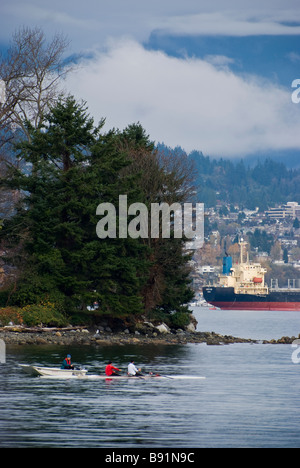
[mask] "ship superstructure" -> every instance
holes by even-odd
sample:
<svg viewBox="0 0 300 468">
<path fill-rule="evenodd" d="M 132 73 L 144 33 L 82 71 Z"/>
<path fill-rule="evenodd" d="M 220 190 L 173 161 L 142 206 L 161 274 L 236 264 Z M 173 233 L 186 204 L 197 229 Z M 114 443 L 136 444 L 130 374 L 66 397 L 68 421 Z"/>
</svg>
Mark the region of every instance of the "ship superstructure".
<svg viewBox="0 0 300 468">
<path fill-rule="evenodd" d="M 243 293 L 259 295 L 264 295 L 268 294 L 268 288 L 265 284 L 265 280 L 264 276 L 268 271 L 260 265 L 262 264 L 249 262 L 249 255 L 247 252 L 247 259 L 244 263 L 244 259 L 247 243 L 243 241 L 239 242 L 240 248 L 240 262 L 234 266 L 232 264 L 232 257 L 228 256 L 223 258 L 223 272 L 219 277 L 219 286 L 224 287 L 233 287 L 235 294 L 243 294 Z"/>
<path fill-rule="evenodd" d="M 265 282 L 266 269 L 262 267 L 260 263 L 253 263 L 249 261 L 249 255 L 246 251 L 246 247 L 247 243 L 242 240 L 239 242 L 240 250 L 240 262 L 235 265 L 232 264 L 232 257 L 228 256 L 223 258 L 223 269 L 222 273 L 219 277 L 219 283 L 215 286 L 207 286 L 203 288 L 203 294 L 206 301 L 211 304 L 222 309 L 261 310 L 300 310 L 300 289 L 295 287 L 295 280 L 289 282 L 289 287 L 284 289 L 278 288 L 278 283 L 274 280 L 270 289 Z"/>
</svg>

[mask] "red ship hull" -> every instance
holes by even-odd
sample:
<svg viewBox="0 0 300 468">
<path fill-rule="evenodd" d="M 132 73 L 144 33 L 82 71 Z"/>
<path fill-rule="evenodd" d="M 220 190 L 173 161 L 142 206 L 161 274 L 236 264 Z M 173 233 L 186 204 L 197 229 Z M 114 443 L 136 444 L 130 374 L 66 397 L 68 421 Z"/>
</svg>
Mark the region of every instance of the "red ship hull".
<svg viewBox="0 0 300 468">
<path fill-rule="evenodd" d="M 206 301 L 210 304 L 221 309 L 228 310 L 258 310 L 265 311 L 269 310 L 288 311 L 300 311 L 300 291 L 296 290 L 284 291 L 274 291 L 262 296 L 251 294 L 235 294 L 233 287 L 203 287 L 203 294 Z"/>
<path fill-rule="evenodd" d="M 209 303 L 223 310 L 255 310 L 266 311 L 264 310 L 273 311 L 300 311 L 300 306 L 299 302 L 288 302 L 290 303 L 284 302 L 236 302 L 232 303 L 224 302 L 211 302 Z"/>
</svg>

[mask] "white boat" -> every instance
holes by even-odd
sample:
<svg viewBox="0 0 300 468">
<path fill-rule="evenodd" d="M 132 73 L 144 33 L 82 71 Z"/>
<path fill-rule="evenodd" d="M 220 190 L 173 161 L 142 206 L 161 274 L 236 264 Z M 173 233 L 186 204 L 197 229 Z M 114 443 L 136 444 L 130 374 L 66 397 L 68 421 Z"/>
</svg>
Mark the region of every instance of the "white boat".
<svg viewBox="0 0 300 468">
<path fill-rule="evenodd" d="M 178 375 L 171 375 L 149 374 L 144 375 L 140 376 L 130 376 L 126 374 L 117 376 L 98 375 L 94 374 L 88 374 L 88 371 L 84 369 L 74 370 L 68 370 L 56 368 L 48 367 L 43 367 L 20 364 L 20 365 L 25 372 L 34 375 L 40 376 L 41 378 L 54 379 L 77 379 L 100 380 L 134 380 L 163 379 L 172 380 L 176 379 L 185 380 L 194 380 L 205 379 L 205 377 L 200 376 Z"/>
<path fill-rule="evenodd" d="M 89 371 L 85 369 L 63 369 L 51 367 L 46 367 L 34 366 L 22 364 L 20 364 L 20 365 L 25 372 L 35 375 L 52 377 L 50 376 L 57 376 L 65 378 L 69 378 L 70 376 L 77 377 L 84 376 Z"/>
</svg>

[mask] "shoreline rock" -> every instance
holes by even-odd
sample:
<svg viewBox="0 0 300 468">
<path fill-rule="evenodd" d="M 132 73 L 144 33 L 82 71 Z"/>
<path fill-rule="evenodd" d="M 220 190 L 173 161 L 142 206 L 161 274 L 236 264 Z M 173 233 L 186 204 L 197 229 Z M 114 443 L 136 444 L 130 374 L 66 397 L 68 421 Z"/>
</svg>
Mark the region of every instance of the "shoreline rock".
<svg viewBox="0 0 300 468">
<path fill-rule="evenodd" d="M 6 327 L 0 328 L 0 337 L 5 343 L 7 347 L 25 345 L 51 345 L 74 346 L 103 346 L 118 345 L 122 346 L 129 345 L 180 345 L 198 343 L 205 343 L 208 345 L 221 345 L 238 343 L 267 344 L 292 344 L 294 340 L 300 339 L 300 335 L 297 337 L 283 337 L 279 339 L 265 340 L 246 339 L 227 335 L 223 335 L 213 332 L 207 332 L 184 330 L 167 330 L 163 326 L 159 332 L 159 327 L 148 326 L 150 327 L 145 329 L 140 328 L 133 331 L 126 330 L 115 332 L 105 329 L 101 330 L 89 329 L 85 327 L 51 328 L 42 328 Z"/>
</svg>

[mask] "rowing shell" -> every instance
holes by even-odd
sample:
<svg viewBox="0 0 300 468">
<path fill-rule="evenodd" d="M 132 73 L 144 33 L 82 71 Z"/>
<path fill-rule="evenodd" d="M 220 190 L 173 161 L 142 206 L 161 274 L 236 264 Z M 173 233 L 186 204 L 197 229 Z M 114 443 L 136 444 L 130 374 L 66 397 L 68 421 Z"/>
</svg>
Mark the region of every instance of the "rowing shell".
<svg viewBox="0 0 300 468">
<path fill-rule="evenodd" d="M 20 365 L 25 372 L 45 378 L 52 379 L 77 379 L 100 380 L 134 380 L 163 379 L 174 380 L 172 379 L 189 380 L 194 380 L 205 379 L 205 377 L 200 376 L 178 375 L 167 375 L 151 374 L 140 376 L 130 376 L 126 375 L 114 376 L 87 374 L 88 371 L 84 369 L 80 370 L 69 370 L 54 368 L 33 366 L 21 364 Z"/>
<path fill-rule="evenodd" d="M 59 374 L 55 375 L 41 375 L 40 378 L 45 379 L 64 379 L 97 380 L 106 380 L 104 381 L 119 380 L 152 380 L 156 379 L 177 380 L 199 380 L 206 378 L 201 376 L 177 375 L 154 375 L 132 376 L 124 375 L 116 376 L 112 376 L 100 375 L 88 374 L 90 375 L 85 374 L 79 375 L 81 374 L 71 375 L 66 376 Z"/>
</svg>

